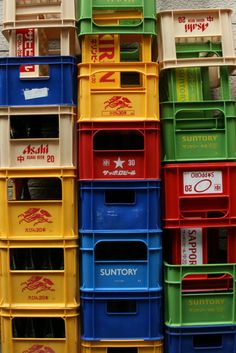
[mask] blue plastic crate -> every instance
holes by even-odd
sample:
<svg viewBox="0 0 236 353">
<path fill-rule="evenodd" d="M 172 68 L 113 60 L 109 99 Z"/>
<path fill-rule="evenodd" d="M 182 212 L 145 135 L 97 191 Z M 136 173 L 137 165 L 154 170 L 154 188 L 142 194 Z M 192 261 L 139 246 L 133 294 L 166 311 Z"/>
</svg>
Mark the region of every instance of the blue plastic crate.
<svg viewBox="0 0 236 353">
<path fill-rule="evenodd" d="M 91 232 L 100 230 L 105 231 L 117 230 L 126 232 L 139 230 L 139 232 L 161 228 L 161 220 L 160 211 L 161 207 L 160 188 L 160 180 L 150 181 L 133 181 L 120 181 L 113 182 L 107 181 L 92 181 L 80 182 L 80 212 L 79 219 L 81 232 L 87 231 Z"/>
<path fill-rule="evenodd" d="M 183 327 L 175 328 L 167 326 L 165 328 L 165 353 L 231 353 L 236 353 L 236 326 L 234 325 L 226 326 L 213 326 Z"/>
<path fill-rule="evenodd" d="M 44 56 L 40 57 L 10 57 L 0 58 L 0 106 L 5 106 L 46 105 L 75 105 L 77 100 L 76 84 L 77 78 L 76 58 L 71 56 Z M 39 65 L 38 67 L 41 74 L 36 74 L 26 77 L 26 75 L 21 72 L 22 66 L 30 67 Z"/>
<path fill-rule="evenodd" d="M 162 329 L 162 311 L 163 311 L 161 291 L 154 291 L 130 293 L 131 292 L 120 293 L 108 292 L 104 293 L 92 292 L 87 292 L 81 291 L 81 338 L 85 340 L 121 339 L 159 340 L 163 338 Z"/>
<path fill-rule="evenodd" d="M 162 289 L 162 245 L 161 230 L 155 232 L 141 233 L 138 232 L 125 234 L 123 233 L 80 233 L 80 252 L 81 250 L 80 280 L 81 290 L 88 291 L 118 291 L 157 290 Z"/>
</svg>

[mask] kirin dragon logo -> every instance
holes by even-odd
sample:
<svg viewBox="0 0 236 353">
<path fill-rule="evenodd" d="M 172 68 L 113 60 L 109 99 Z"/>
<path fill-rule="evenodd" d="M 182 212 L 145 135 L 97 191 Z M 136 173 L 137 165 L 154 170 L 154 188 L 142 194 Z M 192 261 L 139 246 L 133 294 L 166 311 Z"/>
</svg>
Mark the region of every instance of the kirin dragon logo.
<svg viewBox="0 0 236 353">
<path fill-rule="evenodd" d="M 114 96 L 108 100 L 104 102 L 105 106 L 105 109 L 109 108 L 119 110 L 119 109 L 132 108 L 132 103 L 128 98 L 121 96 Z"/>
<path fill-rule="evenodd" d="M 55 353 L 55 351 L 53 349 L 48 346 L 37 344 L 35 345 L 34 345 L 28 349 L 21 352 L 24 353 Z"/>
<path fill-rule="evenodd" d="M 55 284 L 50 279 L 40 275 L 32 275 L 28 280 L 21 283 L 21 286 L 23 286 L 22 291 L 22 292 L 26 290 L 32 291 L 36 291 L 35 293 L 37 294 L 41 292 L 48 291 L 54 291 L 56 290 L 51 287 Z"/>
<path fill-rule="evenodd" d="M 33 223 L 33 226 L 43 223 L 52 223 L 52 220 L 48 219 L 53 216 L 47 211 L 39 208 L 29 208 L 28 210 L 18 216 L 19 218 L 19 224 L 21 224 L 23 222 L 29 223 Z"/>
</svg>

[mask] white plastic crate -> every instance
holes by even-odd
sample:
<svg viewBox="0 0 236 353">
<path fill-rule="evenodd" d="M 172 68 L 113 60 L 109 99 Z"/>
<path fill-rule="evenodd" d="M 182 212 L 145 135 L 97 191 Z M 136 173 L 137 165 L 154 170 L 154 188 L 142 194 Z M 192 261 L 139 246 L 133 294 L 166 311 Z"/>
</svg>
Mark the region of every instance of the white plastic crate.
<svg viewBox="0 0 236 353">
<path fill-rule="evenodd" d="M 211 66 L 225 65 L 236 66 L 236 58 L 234 48 L 234 43 L 231 18 L 232 10 L 228 9 L 205 9 L 185 10 L 181 10 L 165 11 L 158 13 L 158 44 L 159 66 L 161 70 L 164 69 L 180 67 Z M 204 45 L 199 51 L 199 56 L 191 57 L 191 47 L 200 48 L 202 44 L 208 43 L 219 44 L 221 44 L 222 55 L 214 54 L 214 47 L 210 56 L 206 55 L 207 51 L 204 51 Z M 181 44 L 186 45 L 186 57 L 178 55 L 178 49 L 175 47 Z"/>
<path fill-rule="evenodd" d="M 37 168 L 54 167 L 76 167 L 76 123 L 75 108 L 68 106 L 44 106 L 40 107 L 34 106 L 28 106 L 26 107 L 2 107 L 0 113 L 0 139 L 1 143 L 0 156 L 0 168 Z"/>
<path fill-rule="evenodd" d="M 63 26 L 76 26 L 76 21 L 75 8 L 76 0 L 4 0 L 3 6 L 4 10 L 3 15 L 3 31 L 7 29 L 17 28 L 22 28 L 22 26 L 29 27 L 34 26 L 41 27 L 50 26 L 54 27 Z"/>
</svg>

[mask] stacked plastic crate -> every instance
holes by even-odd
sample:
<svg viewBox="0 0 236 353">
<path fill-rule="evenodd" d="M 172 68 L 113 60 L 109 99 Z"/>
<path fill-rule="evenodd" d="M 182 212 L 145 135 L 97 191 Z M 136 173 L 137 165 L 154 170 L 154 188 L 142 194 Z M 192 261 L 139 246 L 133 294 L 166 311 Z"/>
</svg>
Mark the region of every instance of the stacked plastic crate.
<svg viewBox="0 0 236 353">
<path fill-rule="evenodd" d="M 76 186 L 77 178 L 76 159 L 74 155 L 76 130 L 76 61 L 75 56 L 77 39 L 74 3 L 70 0 L 5 0 L 4 6 L 3 33 L 9 41 L 10 57 L 0 59 L 0 119 L 1 133 L 0 178 L 1 220 L 0 224 L 1 292 L 1 300 L 2 352 L 77 352 L 79 347 L 78 310 L 79 301 L 78 280 L 77 276 L 78 234 Z"/>
<path fill-rule="evenodd" d="M 81 257 L 81 338 L 81 352 L 129 350 L 143 352 L 162 352 L 162 251 L 160 221 L 160 159 L 159 152 L 160 132 L 159 127 L 158 64 L 152 60 L 153 44 L 156 40 L 156 19 L 155 0 L 146 1 L 106 0 L 81 0 L 79 11 L 79 33 L 82 51 L 82 62 L 78 65 L 79 95 L 78 103 L 79 109 L 78 120 L 80 203 L 79 230 Z"/>
<path fill-rule="evenodd" d="M 236 63 L 231 23 L 231 11 L 227 9 L 206 9 L 202 10 L 186 10 L 166 11 L 158 14 L 158 20 L 160 35 L 159 40 L 160 78 L 162 94 L 160 108 L 162 136 L 163 188 L 163 207 L 164 249 L 165 258 L 164 271 L 166 353 L 191 353 L 201 350 L 205 352 L 236 352 L 235 340 L 236 330 L 235 301 L 236 297 L 235 284 L 236 254 L 235 250 L 236 230 L 236 186 L 235 182 L 236 164 L 236 104 L 231 95 L 230 74 Z"/>
</svg>

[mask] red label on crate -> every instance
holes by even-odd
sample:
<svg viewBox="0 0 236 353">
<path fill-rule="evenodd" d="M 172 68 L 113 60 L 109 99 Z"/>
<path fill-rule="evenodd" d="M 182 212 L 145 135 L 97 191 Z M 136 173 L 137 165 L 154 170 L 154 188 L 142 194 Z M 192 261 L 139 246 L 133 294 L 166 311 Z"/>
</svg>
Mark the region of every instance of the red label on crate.
<svg viewBox="0 0 236 353">
<path fill-rule="evenodd" d="M 35 31 L 36 30 L 28 28 L 30 29 L 20 29 L 16 30 L 16 54 L 18 57 L 25 56 L 35 56 Z M 33 65 L 21 65 L 20 68 L 20 72 L 34 72 L 35 70 L 35 66 Z"/>
<path fill-rule="evenodd" d="M 105 116 L 110 116 L 123 115 L 127 116 L 134 115 L 134 111 L 132 106 L 132 102 L 126 97 L 122 96 L 113 96 L 104 102 L 104 104 L 105 110 L 101 113 Z"/>
<path fill-rule="evenodd" d="M 186 194 L 205 194 L 222 193 L 223 191 L 222 172 L 220 171 L 191 171 L 187 172 L 183 172 L 183 193 Z"/>
<path fill-rule="evenodd" d="M 28 223 L 32 223 L 32 226 L 35 226 L 39 224 L 49 223 L 53 223 L 54 222 L 49 218 L 53 216 L 46 210 L 39 208 L 30 208 L 23 213 L 19 215 L 18 216 L 19 220 L 19 224 L 23 223 L 24 222 Z"/>
<path fill-rule="evenodd" d="M 36 294 L 47 291 L 55 291 L 55 289 L 51 287 L 55 286 L 54 285 L 54 282 L 50 279 L 44 276 L 40 275 L 32 275 L 28 280 L 21 283 L 22 288 L 22 292 L 24 292 L 26 290 L 30 291 L 34 291 L 35 293 Z M 29 299 L 41 299 L 36 296 L 32 296 L 34 297 L 30 297 Z M 43 299 L 47 299 L 47 297 L 43 296 L 42 300 Z"/>
<path fill-rule="evenodd" d="M 184 32 L 187 33 L 200 32 L 204 32 L 209 28 L 211 24 L 214 20 L 214 17 L 206 14 L 202 16 L 179 16 L 178 18 L 178 22 L 180 25 L 181 23 L 184 28 Z"/>
<path fill-rule="evenodd" d="M 36 344 L 27 349 L 21 352 L 24 353 L 56 353 L 51 347 L 44 345 L 40 344 Z"/>
<path fill-rule="evenodd" d="M 202 240 L 202 228 L 182 228 L 181 231 L 181 264 L 193 265 L 202 264 L 203 262 L 203 256 L 202 251 L 203 253 Z"/>
<path fill-rule="evenodd" d="M 38 145 L 28 144 L 27 146 L 23 147 L 23 149 L 19 155 L 16 155 L 16 158 L 17 162 L 22 163 L 27 160 L 38 160 L 43 161 L 49 163 L 54 163 L 55 161 L 55 155 L 51 153 L 50 153 L 48 144 L 42 144 Z"/>
<path fill-rule="evenodd" d="M 130 176 L 134 177 L 136 174 L 135 165 L 136 167 L 136 159 L 134 158 L 122 158 L 118 157 L 115 159 L 104 158 L 102 161 L 102 174 L 104 177 L 123 176 L 130 177 Z"/>
<path fill-rule="evenodd" d="M 99 34 L 101 35 L 97 35 L 91 36 L 90 43 L 90 58 L 91 62 L 95 63 L 100 62 L 114 62 L 115 60 L 115 47 L 114 34 Z"/>
</svg>

